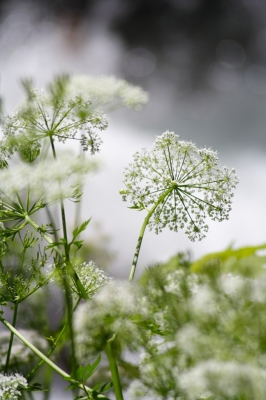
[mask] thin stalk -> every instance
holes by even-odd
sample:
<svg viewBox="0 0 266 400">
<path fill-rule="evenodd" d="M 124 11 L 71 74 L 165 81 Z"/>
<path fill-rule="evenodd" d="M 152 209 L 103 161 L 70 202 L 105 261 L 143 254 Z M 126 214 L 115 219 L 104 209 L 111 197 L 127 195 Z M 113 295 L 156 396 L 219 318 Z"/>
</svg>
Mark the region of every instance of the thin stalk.
<svg viewBox="0 0 266 400">
<path fill-rule="evenodd" d="M 108 359 L 112 378 L 114 390 L 116 398 L 116 400 L 123 400 L 123 396 L 119 375 L 116 360 L 113 350 L 112 345 L 113 338 L 111 338 L 111 339 L 107 341 L 106 349 L 105 349 Z"/>
<path fill-rule="evenodd" d="M 147 216 L 145 218 L 142 226 L 140 231 L 136 247 L 134 255 L 131 269 L 129 277 L 129 281 L 132 281 L 134 278 L 136 268 L 139 254 L 145 230 L 152 215 L 160 203 L 162 203 L 166 197 L 167 196 L 169 195 L 174 188 L 175 187 L 170 187 L 159 197 L 157 201 L 153 206 L 148 212 Z"/>
<path fill-rule="evenodd" d="M 9 372 L 8 371 L 9 364 L 12 347 L 14 334 L 11 330 L 11 332 L 10 337 L 8 350 L 7 355 L 6 362 L 4 370 L 5 373 Z M 15 327 L 17 318 L 18 304 L 18 302 L 17 301 L 14 305 L 14 310 L 13 317 L 12 326 Z"/>
<path fill-rule="evenodd" d="M 93 397 L 95 392 L 90 388 L 81 383 L 75 379 L 74 379 L 68 374 L 63 370 L 55 364 L 40 351 L 31 343 L 18 331 L 7 321 L 4 318 L 0 317 L 1 322 L 29 348 L 48 365 L 61 376 L 63 377 L 63 379 L 69 382 L 74 384 L 81 389 L 85 388 L 87 392 L 88 392 L 92 399 L 94 398 L 99 399 L 104 399 L 109 400 L 107 397 L 101 394 L 98 394 L 97 397 Z"/>
<path fill-rule="evenodd" d="M 67 323 L 65 323 L 58 335 L 51 348 L 46 355 L 46 356 L 48 359 L 57 346 L 61 339 L 66 329 L 67 325 Z M 28 379 L 43 365 L 45 361 L 43 359 L 39 361 L 39 363 L 26 375 L 27 379 Z M 80 297 L 72 311 L 74 312 L 80 302 L 81 298 Z"/>
<path fill-rule="evenodd" d="M 61 216 L 62 222 L 64 241 L 64 245 L 65 255 L 66 266 L 63 271 L 63 282 L 65 290 L 65 295 L 66 303 L 68 314 L 68 324 L 71 346 L 71 371 L 76 374 L 77 365 L 75 345 L 73 326 L 73 318 L 72 309 L 73 305 L 72 302 L 71 293 L 67 279 L 67 274 L 68 272 L 66 268 L 70 268 L 71 273 L 74 275 L 70 263 L 69 251 L 69 247 L 67 233 L 67 229 L 64 204 L 62 197 L 60 201 Z M 50 141 L 52 149 L 54 159 L 56 160 L 57 158 L 53 139 L 50 134 Z"/>
</svg>

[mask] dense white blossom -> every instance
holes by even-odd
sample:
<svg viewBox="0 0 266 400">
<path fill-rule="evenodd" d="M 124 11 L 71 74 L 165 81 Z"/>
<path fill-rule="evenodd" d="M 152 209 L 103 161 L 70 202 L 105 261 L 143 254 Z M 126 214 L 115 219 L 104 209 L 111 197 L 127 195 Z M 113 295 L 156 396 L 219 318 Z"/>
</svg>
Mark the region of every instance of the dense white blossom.
<svg viewBox="0 0 266 400">
<path fill-rule="evenodd" d="M 106 109 L 115 108 L 124 106 L 138 110 L 148 103 L 148 94 L 139 87 L 130 84 L 123 80 L 105 76 L 99 77 L 85 76 L 76 76 L 70 77 L 67 87 L 67 95 L 71 98 L 77 96 L 79 96 L 85 100 L 91 102 L 91 107 L 95 108 Z"/>
<path fill-rule="evenodd" d="M 89 298 L 99 291 L 99 289 L 111 282 L 111 278 L 106 275 L 103 270 L 97 267 L 93 261 L 88 262 L 90 263 L 85 262 L 78 264 L 73 263 L 73 268 L 81 282 L 87 294 Z M 51 280 L 57 283 L 62 283 L 62 277 L 60 273 L 61 269 L 56 269 L 56 266 L 53 264 L 49 270 L 50 275 L 50 270 L 55 271 Z M 75 283 L 70 279 L 70 286 L 73 292 L 78 293 L 76 286 L 72 283 Z"/>
<path fill-rule="evenodd" d="M 140 296 L 140 292 L 136 286 L 127 282 L 112 282 L 105 286 L 90 300 L 80 305 L 74 315 L 74 327 L 76 332 L 77 354 L 80 361 L 84 363 L 89 354 L 101 351 L 105 348 L 107 340 L 111 338 L 115 335 L 117 343 L 120 343 L 119 346 L 127 343 L 128 346 L 134 346 L 134 343 L 139 340 L 138 329 L 133 317 L 134 315 L 141 314 L 145 315 L 145 308 L 137 301 Z"/>
<path fill-rule="evenodd" d="M 158 136 L 151 152 L 144 149 L 134 155 L 134 162 L 125 169 L 125 182 L 126 189 L 120 191 L 124 200 L 128 200 L 132 203 L 134 208 L 150 210 L 156 203 L 157 205 L 149 221 L 149 228 L 154 229 L 156 233 L 161 232 L 163 228 L 167 226 L 172 230 L 176 231 L 185 227 L 186 232 L 191 240 L 202 239 L 209 228 L 205 218 L 221 221 L 228 218 L 234 190 L 238 181 L 234 170 L 219 166 L 217 153 L 209 149 L 197 149 L 193 143 L 178 140 L 178 136 L 171 132 L 167 131 Z"/>
<path fill-rule="evenodd" d="M 10 168 L 0 170 L 0 197 L 6 197 L 16 202 L 18 193 L 21 196 L 30 192 L 32 200 L 39 199 L 49 202 L 62 198 L 73 197 L 73 194 L 77 188 L 84 183 L 87 171 L 95 170 L 96 163 L 83 157 L 76 157 L 72 152 L 63 152 L 56 160 L 52 158 L 48 158 L 37 163 L 22 163 L 14 165 Z"/>
<path fill-rule="evenodd" d="M 15 374 L 8 375 L 0 374 L 0 398 L 3 400 L 17 400 L 21 394 L 21 392 L 19 389 L 20 386 L 24 388 L 27 388 L 28 384 L 26 379 L 21 375 L 19 373 L 15 373 Z"/>
<path fill-rule="evenodd" d="M 244 364 L 233 361 L 226 362 L 214 360 L 208 360 L 197 364 L 196 366 L 181 374 L 178 379 L 182 388 L 187 395 L 188 400 L 196 400 L 202 397 L 218 400 L 236 399 L 240 399 L 264 400 L 266 395 L 266 371 L 263 369 L 251 364 Z"/>
</svg>

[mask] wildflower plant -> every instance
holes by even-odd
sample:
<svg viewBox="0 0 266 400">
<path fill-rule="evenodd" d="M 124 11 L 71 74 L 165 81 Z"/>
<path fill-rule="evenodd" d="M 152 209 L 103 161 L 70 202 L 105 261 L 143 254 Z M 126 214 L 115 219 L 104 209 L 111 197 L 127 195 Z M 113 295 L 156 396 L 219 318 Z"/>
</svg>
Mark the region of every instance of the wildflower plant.
<svg viewBox="0 0 266 400">
<path fill-rule="evenodd" d="M 157 399 L 197 400 L 205 397 L 226 400 L 262 400 L 265 395 L 264 383 L 265 365 L 263 346 L 258 323 L 255 335 L 256 348 L 242 350 L 243 341 L 248 339 L 249 331 L 245 324 L 245 333 L 238 332 L 238 313 L 246 322 L 254 309 L 258 314 L 265 306 L 265 275 L 259 283 L 251 282 L 250 278 L 222 280 L 220 276 L 190 273 L 191 261 L 179 255 L 177 265 L 164 274 L 160 265 L 147 271 L 139 283 L 121 282 L 113 280 L 85 254 L 84 241 L 81 236 L 90 225 L 90 219 L 80 222 L 79 209 L 86 176 L 95 172 L 98 166 L 93 157 L 101 148 L 103 133 L 108 127 L 107 113 L 119 107 L 125 107 L 140 110 L 147 102 L 148 96 L 142 89 L 112 77 L 62 76 L 54 79 L 45 90 L 37 90 L 29 79 L 23 81 L 25 99 L 12 114 L 1 117 L 0 164 L 0 319 L 1 325 L 0 338 L 1 350 L 0 397 L 4 399 L 18 399 L 33 400 L 35 390 L 45 390 L 44 400 L 49 400 L 53 371 L 68 382 L 74 399 L 107 399 L 112 390 L 117 400 L 123 400 L 128 385 L 133 398 L 141 398 L 147 395 Z M 131 202 L 131 208 L 147 212 L 139 235 L 129 280 L 133 280 L 142 241 L 146 227 L 158 234 L 166 227 L 176 232 L 183 228 L 191 240 L 202 240 L 208 229 L 208 219 L 220 221 L 228 219 L 234 190 L 238 181 L 235 171 L 219 166 L 217 154 L 209 149 L 197 149 L 193 143 L 181 141 L 173 132 L 167 131 L 157 138 L 151 152 L 144 149 L 134 155 L 133 162 L 125 170 L 125 188 L 120 192 L 123 199 Z M 72 140 L 79 141 L 83 155 L 61 150 L 63 144 Z M 72 201 L 77 209 L 74 223 L 64 204 L 68 201 Z M 252 378 L 245 391 L 238 389 L 250 371 Z M 261 269 L 265 259 L 257 259 L 254 253 L 260 246 L 248 253 L 256 259 L 257 270 Z M 63 348 L 68 360 L 64 368 L 58 367 Z M 57 323 L 52 323 L 46 315 L 48 307 L 53 309 Z M 42 368 L 44 378 L 40 384 L 34 381 Z M 251 397 L 251 385 L 257 388 L 256 397 Z M 242 361 L 246 363 L 234 376 L 233 373 Z M 260 360 L 253 363 L 252 354 L 253 349 Z M 60 300 L 53 300 L 53 292 L 60 293 Z M 37 313 L 30 324 L 30 311 Z M 223 337 L 224 332 L 232 338 L 229 342 Z M 226 314 L 232 302 L 232 313 Z M 235 377 L 235 383 L 226 371 Z M 254 366 L 247 365 L 251 358 Z M 231 384 L 225 390 L 227 380 Z"/>
</svg>

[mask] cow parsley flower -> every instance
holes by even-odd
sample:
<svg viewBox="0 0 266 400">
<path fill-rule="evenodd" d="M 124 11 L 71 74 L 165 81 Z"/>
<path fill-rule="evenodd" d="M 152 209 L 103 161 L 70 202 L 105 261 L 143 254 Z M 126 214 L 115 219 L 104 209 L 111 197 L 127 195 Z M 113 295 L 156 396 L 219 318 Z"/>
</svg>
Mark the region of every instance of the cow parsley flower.
<svg viewBox="0 0 266 400">
<path fill-rule="evenodd" d="M 148 224 L 149 228 L 158 234 L 167 226 L 174 231 L 184 228 L 187 235 L 192 241 L 204 238 L 208 228 L 206 221 L 208 216 L 213 220 L 221 221 L 229 217 L 233 193 L 238 181 L 235 171 L 218 165 L 217 153 L 209 149 L 198 149 L 192 142 L 178 141 L 178 136 L 172 132 L 167 131 L 158 136 L 151 152 L 144 149 L 134 155 L 134 162 L 125 169 L 125 181 L 126 189 L 120 191 L 124 200 L 130 200 L 134 209 L 145 209 L 150 213 Z"/>
<path fill-rule="evenodd" d="M 3 400 L 17 400 L 21 394 L 20 390 L 20 387 L 26 388 L 28 385 L 27 381 L 23 376 L 18 373 L 14 373 L 16 374 L 8 375 L 0 374 L 0 398 Z"/>
</svg>

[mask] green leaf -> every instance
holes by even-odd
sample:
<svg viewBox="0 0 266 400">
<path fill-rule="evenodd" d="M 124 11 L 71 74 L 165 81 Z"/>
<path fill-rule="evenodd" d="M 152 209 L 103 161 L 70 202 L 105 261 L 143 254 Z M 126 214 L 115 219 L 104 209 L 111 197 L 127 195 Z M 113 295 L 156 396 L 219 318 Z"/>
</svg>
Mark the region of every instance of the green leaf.
<svg viewBox="0 0 266 400">
<path fill-rule="evenodd" d="M 85 241 L 81 240 L 79 241 L 75 241 L 71 243 L 71 244 L 75 245 L 79 250 L 81 248 L 84 242 Z"/>
<path fill-rule="evenodd" d="M 71 243 L 73 243 L 77 236 L 86 229 L 91 220 L 91 217 L 90 219 L 82 223 L 80 227 L 75 228 L 73 231 L 73 238 Z"/>
<path fill-rule="evenodd" d="M 78 381 L 84 382 L 94 373 L 99 364 L 101 360 L 101 355 L 99 355 L 95 362 L 93 364 L 89 364 L 86 366 L 81 366 L 77 369 L 76 373 L 76 377 Z"/>
<path fill-rule="evenodd" d="M 108 390 L 113 387 L 113 382 L 108 382 L 104 384 L 103 384 L 99 390 L 98 391 L 99 393 L 103 393 L 103 392 Z"/>
</svg>

